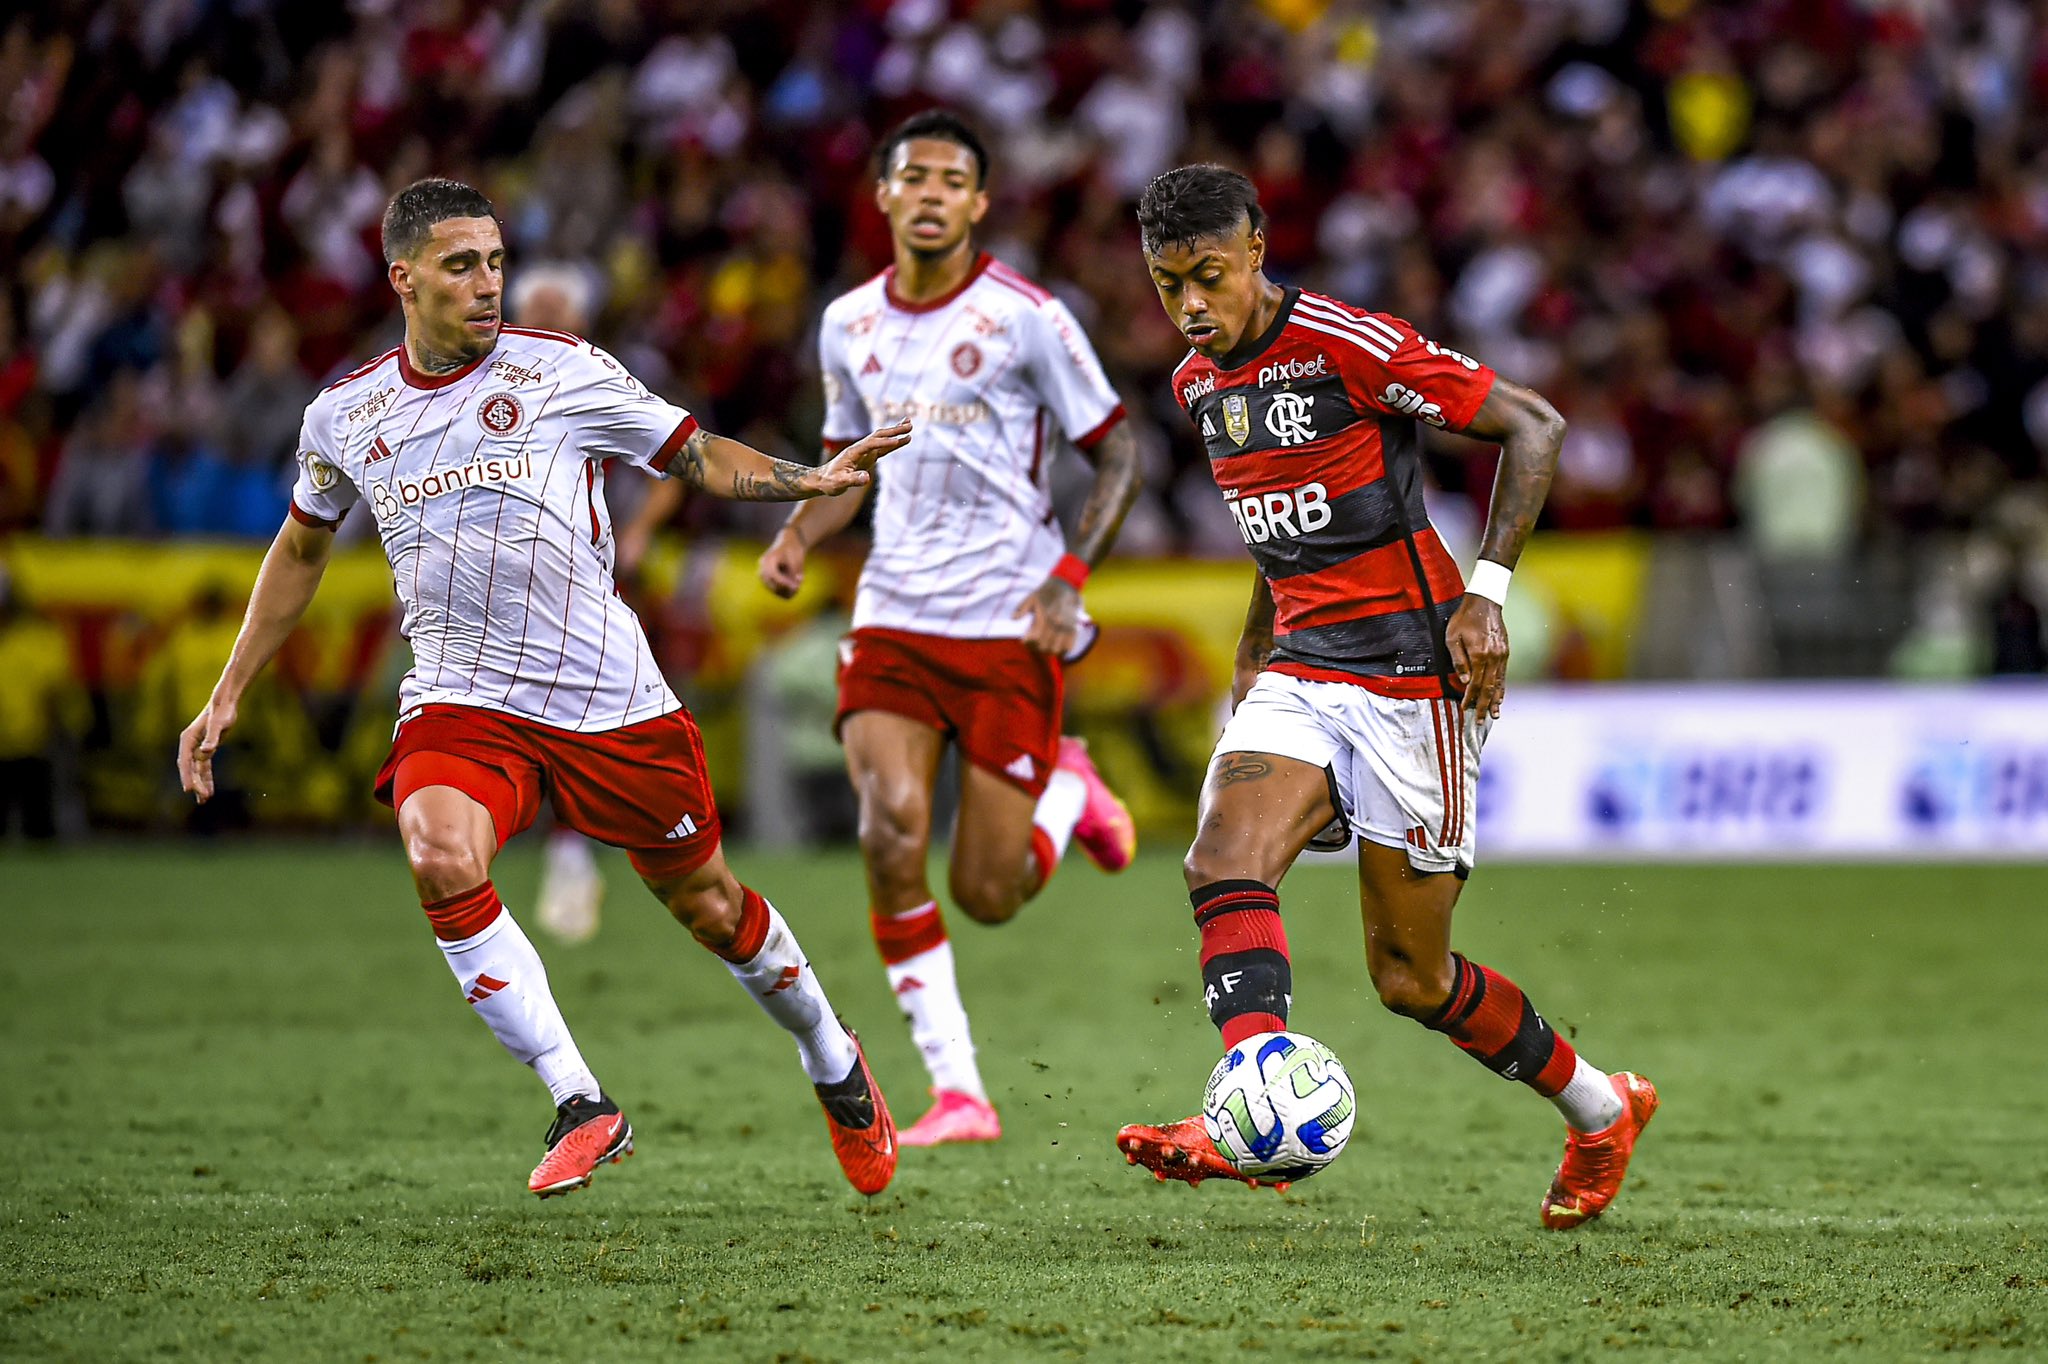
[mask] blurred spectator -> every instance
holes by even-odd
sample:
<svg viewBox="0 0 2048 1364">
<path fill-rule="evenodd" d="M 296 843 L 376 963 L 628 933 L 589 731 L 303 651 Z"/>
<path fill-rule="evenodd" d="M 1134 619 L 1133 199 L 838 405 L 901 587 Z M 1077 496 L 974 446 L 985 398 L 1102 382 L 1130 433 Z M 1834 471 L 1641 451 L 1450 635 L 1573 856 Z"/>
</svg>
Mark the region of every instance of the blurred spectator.
<svg viewBox="0 0 2048 1364">
<path fill-rule="evenodd" d="M 39 842 L 54 838 L 56 831 L 56 749 L 82 733 L 89 717 L 85 694 L 77 676 L 68 640 L 58 627 L 29 613 L 5 572 L 0 572 L 0 678 L 7 679 L 0 689 L 0 839 L 17 819 L 25 837 Z"/>
<path fill-rule="evenodd" d="M 54 536 L 77 535 L 120 536 L 145 534 L 155 528 L 150 496 L 150 455 L 157 427 L 144 376 L 124 367 L 112 374 L 109 384 L 67 439 L 50 489 L 44 522 L 45 532 Z"/>
<path fill-rule="evenodd" d="M 786 453 L 816 448 L 813 324 L 820 302 L 885 263 L 868 162 L 875 132 L 915 105 L 949 101 L 985 122 L 994 155 L 985 241 L 1068 299 L 1087 325 L 1157 464 L 1136 550 L 1235 553 L 1195 443 L 1163 389 L 1182 348 L 1153 305 L 1134 245 L 1129 204 L 1150 174 L 1181 160 L 1222 158 L 1256 177 L 1270 214 L 1269 255 L 1278 275 L 1379 308 L 1556 396 L 1573 428 L 1548 526 L 1748 532 L 1761 546 L 1806 552 L 1979 527 L 2001 489 L 2041 486 L 2048 441 L 2048 8 L 2018 0 L 1931 4 L 1886 0 L 1327 4 L 1311 0 L 1214 0 L 1201 4 L 938 3 L 695 5 L 662 0 L 364 3 L 341 8 L 33 1 L 0 33 L 0 235 L 19 301 L 0 323 L 0 525 L 41 522 L 60 532 L 270 533 L 284 494 L 254 477 L 288 453 L 294 410 L 325 376 L 390 344 L 395 314 L 375 240 L 385 195 L 428 170 L 474 178 L 502 208 L 515 284 L 542 260 L 554 284 L 515 309 L 545 319 L 553 289 L 642 376 L 724 428 Z M 1484 504 L 1491 460 L 1438 452 L 1431 465 L 1445 492 Z M 691 527 L 746 527 L 758 508 L 691 507 Z M 233 513 L 198 494 L 217 479 Z"/>
<path fill-rule="evenodd" d="M 1862 475 L 1857 453 L 1840 430 L 1808 406 L 1790 408 L 1754 432 L 1742 446 L 1736 476 L 1736 493 L 1753 547 L 1767 560 L 1793 559 L 1839 561 L 1851 550 L 1858 530 Z"/>
</svg>

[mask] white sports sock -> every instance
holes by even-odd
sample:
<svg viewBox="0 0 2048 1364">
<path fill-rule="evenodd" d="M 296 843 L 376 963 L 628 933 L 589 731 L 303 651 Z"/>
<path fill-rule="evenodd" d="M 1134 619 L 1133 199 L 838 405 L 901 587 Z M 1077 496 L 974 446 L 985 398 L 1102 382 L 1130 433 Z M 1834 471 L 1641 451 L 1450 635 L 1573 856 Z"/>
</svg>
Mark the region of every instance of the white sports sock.
<svg viewBox="0 0 2048 1364">
<path fill-rule="evenodd" d="M 1576 1058 L 1576 1068 L 1566 1086 L 1551 1100 L 1574 1129 L 1584 1133 L 1599 1132 L 1612 1125 L 1622 1115 L 1623 1105 L 1607 1074 L 1592 1065 L 1581 1055 Z"/>
<path fill-rule="evenodd" d="M 978 1067 L 967 1014 L 959 994 L 952 945 L 947 941 L 886 967 L 890 987 L 909 1022 L 914 1043 L 918 1046 L 935 1088 L 961 1091 L 986 1102 L 987 1094 Z M 937 912 L 935 903 L 928 912 Z"/>
<path fill-rule="evenodd" d="M 1060 768 L 1053 773 L 1033 812 L 1033 824 L 1050 838 L 1057 857 L 1063 857 L 1075 827 L 1084 810 L 1088 794 L 1086 784 L 1078 774 Z"/>
<path fill-rule="evenodd" d="M 436 940 L 467 999 L 509 1053 L 536 1071 L 558 1106 L 573 1096 L 599 1097 L 602 1089 L 583 1059 L 552 996 L 542 959 L 508 910 L 501 909 L 496 919 L 476 935 L 457 941 Z"/>
<path fill-rule="evenodd" d="M 794 1037 L 805 1073 L 814 1084 L 833 1083 L 846 1079 L 858 1060 L 854 1042 L 836 1016 L 803 951 L 779 912 L 763 899 L 769 922 L 761 949 L 745 963 L 726 962 L 727 967 L 770 1017 Z"/>
</svg>

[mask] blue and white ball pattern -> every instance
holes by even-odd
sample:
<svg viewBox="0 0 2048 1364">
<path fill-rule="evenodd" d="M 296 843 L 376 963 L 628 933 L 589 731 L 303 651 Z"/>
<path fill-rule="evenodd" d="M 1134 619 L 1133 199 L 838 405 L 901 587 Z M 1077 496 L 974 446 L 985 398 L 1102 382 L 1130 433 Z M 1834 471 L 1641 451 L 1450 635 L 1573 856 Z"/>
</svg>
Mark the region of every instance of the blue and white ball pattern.
<svg viewBox="0 0 2048 1364">
<path fill-rule="evenodd" d="M 1219 1152 L 1242 1174 L 1275 1181 L 1299 1181 L 1323 1169 L 1342 1152 L 1352 1132 L 1356 1113 L 1355 1089 L 1341 1061 L 1324 1044 L 1300 1032 L 1254 1034 L 1229 1050 L 1213 1070 L 1203 1095 L 1204 1129 Z"/>
</svg>

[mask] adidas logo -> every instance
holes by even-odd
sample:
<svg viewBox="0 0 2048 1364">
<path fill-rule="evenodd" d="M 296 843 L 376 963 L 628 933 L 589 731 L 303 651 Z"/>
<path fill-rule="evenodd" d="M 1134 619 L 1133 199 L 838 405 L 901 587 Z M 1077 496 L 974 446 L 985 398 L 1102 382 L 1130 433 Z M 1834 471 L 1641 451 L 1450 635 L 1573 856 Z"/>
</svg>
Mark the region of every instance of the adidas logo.
<svg viewBox="0 0 2048 1364">
<path fill-rule="evenodd" d="M 900 996 L 925 988 L 924 983 L 915 976 L 907 976 L 894 988 L 894 993 Z"/>
<path fill-rule="evenodd" d="M 1202 421 L 1201 431 L 1202 435 L 1207 438 L 1213 438 L 1216 434 L 1212 418 L 1206 414 Z"/>
<path fill-rule="evenodd" d="M 665 836 L 666 840 L 677 840 L 693 836 L 700 831 L 690 815 L 685 814 Z"/>
<path fill-rule="evenodd" d="M 465 999 L 473 1004 L 482 1002 L 508 986 L 510 982 L 493 977 L 488 974 L 480 974 Z"/>
<path fill-rule="evenodd" d="M 1410 828 L 1407 832 L 1405 840 L 1409 846 L 1422 850 L 1428 850 L 1429 846 L 1427 828 L 1421 824 Z"/>
<path fill-rule="evenodd" d="M 881 373 L 883 368 L 880 364 L 877 356 L 871 353 L 860 372 L 863 377 L 868 375 Z"/>
<path fill-rule="evenodd" d="M 1036 768 L 1029 754 L 1021 754 L 1002 769 L 1005 773 L 1021 781 L 1030 781 L 1035 778 Z"/>
<path fill-rule="evenodd" d="M 792 965 L 783 968 L 776 983 L 768 989 L 761 992 L 763 997 L 768 997 L 796 986 L 801 979 L 801 968 Z"/>
</svg>

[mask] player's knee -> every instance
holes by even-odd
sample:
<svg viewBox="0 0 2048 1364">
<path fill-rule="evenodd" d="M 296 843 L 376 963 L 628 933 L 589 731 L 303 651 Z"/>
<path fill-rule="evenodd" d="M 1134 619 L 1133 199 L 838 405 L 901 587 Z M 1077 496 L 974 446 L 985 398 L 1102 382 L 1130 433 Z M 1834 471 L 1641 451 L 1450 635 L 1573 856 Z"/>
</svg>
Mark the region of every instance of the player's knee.
<svg viewBox="0 0 2048 1364">
<path fill-rule="evenodd" d="M 1246 867 L 1242 853 L 1236 849 L 1227 847 L 1224 840 L 1210 837 L 1205 830 L 1189 848 L 1183 863 L 1184 878 L 1189 889 L 1193 890 L 1225 880 L 1248 879 L 1266 879 Z"/>
<path fill-rule="evenodd" d="M 864 858 L 872 873 L 886 883 L 922 881 L 928 829 L 928 811 L 921 803 L 907 800 L 869 799 L 862 802 L 859 824 L 859 840 Z"/>
<path fill-rule="evenodd" d="M 460 894 L 481 884 L 488 878 L 488 866 L 476 850 L 459 844 L 416 839 L 407 847 L 408 861 L 422 901 L 432 902 Z"/>
<path fill-rule="evenodd" d="M 956 904 L 970 918 L 977 922 L 992 925 L 1006 922 L 1015 916 L 1023 901 L 1023 886 L 1015 877 L 1006 885 L 999 876 L 978 872 L 956 873 L 950 879 L 949 889 Z"/>
<path fill-rule="evenodd" d="M 744 892 L 735 878 L 729 874 L 716 877 L 692 877 L 663 888 L 661 898 L 671 914 L 701 945 L 715 952 L 728 947 L 736 937 L 742 917 Z"/>
<path fill-rule="evenodd" d="M 1368 965 L 1373 983 L 1382 1005 L 1393 1013 L 1418 1020 L 1429 1019 L 1440 1011 L 1452 988 L 1452 969 L 1448 958 L 1437 967 L 1420 963 L 1403 954 L 1374 952 L 1369 954 Z"/>
</svg>

